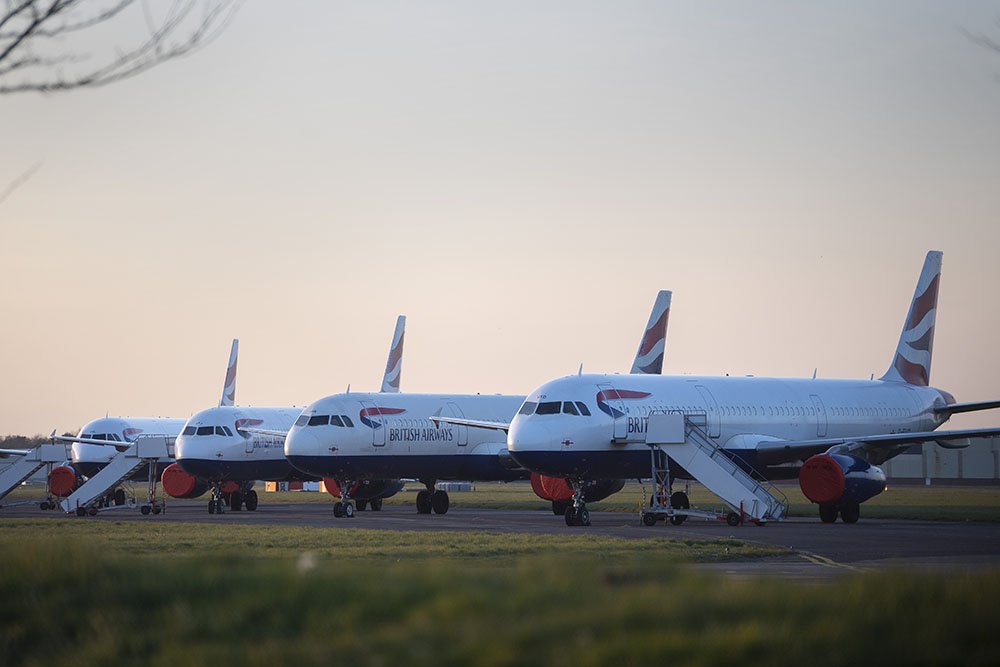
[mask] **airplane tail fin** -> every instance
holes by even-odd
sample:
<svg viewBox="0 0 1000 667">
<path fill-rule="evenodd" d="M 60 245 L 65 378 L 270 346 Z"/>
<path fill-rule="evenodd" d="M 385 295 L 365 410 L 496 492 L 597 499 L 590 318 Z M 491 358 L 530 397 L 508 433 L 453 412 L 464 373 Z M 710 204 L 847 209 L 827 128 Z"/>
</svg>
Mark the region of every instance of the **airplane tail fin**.
<svg viewBox="0 0 1000 667">
<path fill-rule="evenodd" d="M 662 289 L 657 295 L 655 302 L 638 349 L 630 373 L 635 374 L 662 374 L 666 335 L 672 292 Z"/>
<path fill-rule="evenodd" d="M 239 343 L 238 339 L 234 339 L 233 341 L 223 389 L 219 404 L 220 407 L 225 406 L 235 406 L 236 383 L 238 348 Z"/>
<path fill-rule="evenodd" d="M 405 327 L 406 318 L 404 314 L 398 317 L 388 357 L 381 388 L 381 391 L 387 393 L 398 393 L 400 388 L 400 384 Z"/>
<path fill-rule="evenodd" d="M 926 257 L 895 353 L 892 363 L 881 380 L 903 382 L 918 386 L 929 386 L 937 305 L 943 253 L 939 251 L 929 251 Z"/>
</svg>

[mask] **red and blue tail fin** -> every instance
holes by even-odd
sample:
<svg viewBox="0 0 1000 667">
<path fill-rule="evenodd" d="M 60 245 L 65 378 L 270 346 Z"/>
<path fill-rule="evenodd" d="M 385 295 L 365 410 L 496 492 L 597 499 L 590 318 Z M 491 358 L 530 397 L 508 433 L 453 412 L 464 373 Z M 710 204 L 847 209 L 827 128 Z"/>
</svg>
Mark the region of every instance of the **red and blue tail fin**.
<svg viewBox="0 0 1000 667">
<path fill-rule="evenodd" d="M 399 315 L 397 321 L 388 357 L 381 388 L 381 392 L 390 393 L 398 393 L 400 388 L 403 348 L 405 329 L 405 323 L 406 319 L 404 315 Z"/>
<path fill-rule="evenodd" d="M 665 348 L 665 342 L 672 292 L 663 290 L 658 293 L 630 372 L 632 374 L 658 374 L 662 373 Z"/>
<path fill-rule="evenodd" d="M 926 257 L 891 366 L 881 380 L 903 382 L 917 386 L 929 386 L 934 334 L 943 253 L 939 251 L 929 251 Z"/>
<path fill-rule="evenodd" d="M 239 343 L 238 339 L 234 339 L 232 343 L 231 352 L 228 365 L 223 389 L 219 404 L 219 406 L 235 406 L 238 347 Z"/>
</svg>

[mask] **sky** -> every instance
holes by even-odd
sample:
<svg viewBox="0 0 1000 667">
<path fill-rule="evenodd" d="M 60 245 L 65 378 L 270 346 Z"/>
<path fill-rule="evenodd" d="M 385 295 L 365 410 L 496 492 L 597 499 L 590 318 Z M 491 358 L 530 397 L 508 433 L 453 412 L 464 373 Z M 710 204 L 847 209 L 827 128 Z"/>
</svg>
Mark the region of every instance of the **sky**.
<svg viewBox="0 0 1000 667">
<path fill-rule="evenodd" d="M 674 290 L 665 366 L 668 373 L 876 378 L 888 367 L 924 256 L 931 249 L 945 251 L 931 382 L 965 400 L 1000 399 L 1000 304 L 995 296 L 1000 269 L 1000 56 L 975 45 L 962 31 L 999 34 L 1000 2 L 690 3 L 644 2 L 288 1 L 247 0 L 222 36 L 201 51 L 112 86 L 70 93 L 0 97 L 0 185 L 41 165 L 0 207 L 0 434 L 64 432 L 105 414 L 186 417 L 219 401 L 231 338 L 241 338 L 237 401 L 254 405 L 302 405 L 345 389 L 378 390 L 396 315 L 408 315 L 402 382 L 403 391 L 525 393 L 550 378 L 577 372 L 627 372 L 657 290 Z M 101 36 L 102 45 L 125 46 L 142 37 L 125 21 Z M 996 425 L 989 413 L 954 418 L 954 425 Z"/>
</svg>

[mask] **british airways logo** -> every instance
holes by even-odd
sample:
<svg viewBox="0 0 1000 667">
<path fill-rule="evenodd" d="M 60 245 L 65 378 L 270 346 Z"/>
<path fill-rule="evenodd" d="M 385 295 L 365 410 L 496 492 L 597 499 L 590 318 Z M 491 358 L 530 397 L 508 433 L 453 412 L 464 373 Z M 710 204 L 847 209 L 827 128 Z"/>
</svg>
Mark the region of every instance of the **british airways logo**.
<svg viewBox="0 0 1000 667">
<path fill-rule="evenodd" d="M 599 392 L 596 397 L 598 408 L 610 416 L 616 419 L 622 417 L 625 413 L 621 410 L 611 405 L 608 401 L 631 400 L 636 400 L 648 397 L 650 393 L 638 391 L 611 388 Z"/>
<path fill-rule="evenodd" d="M 143 432 L 143 429 L 137 428 L 125 428 L 122 433 L 123 439 L 128 442 L 130 442 L 137 436 Z"/>
<path fill-rule="evenodd" d="M 382 420 L 376 419 L 376 417 L 402 414 L 406 412 L 406 409 L 397 408 L 377 407 L 363 408 L 359 413 L 359 418 L 362 423 L 373 430 L 382 427 Z"/>
<path fill-rule="evenodd" d="M 235 420 L 234 426 L 237 431 L 242 430 L 246 427 L 253 427 L 261 425 L 264 421 L 261 419 L 253 419 L 248 418 L 244 419 L 239 419 Z"/>
</svg>

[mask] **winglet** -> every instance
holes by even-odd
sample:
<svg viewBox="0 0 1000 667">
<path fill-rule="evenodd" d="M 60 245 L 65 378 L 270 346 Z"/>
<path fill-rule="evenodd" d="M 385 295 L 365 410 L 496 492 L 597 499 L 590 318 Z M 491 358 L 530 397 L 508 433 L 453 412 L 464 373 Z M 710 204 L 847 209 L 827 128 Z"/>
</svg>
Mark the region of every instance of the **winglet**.
<svg viewBox="0 0 1000 667">
<path fill-rule="evenodd" d="M 387 361 L 381 388 L 381 392 L 388 393 L 398 393 L 400 388 L 403 348 L 405 329 L 405 323 L 406 319 L 405 315 L 399 315 L 397 321 Z"/>
<path fill-rule="evenodd" d="M 943 253 L 939 251 L 929 251 L 926 257 L 891 365 L 881 380 L 903 382 L 913 385 L 925 387 L 929 386 L 938 295 L 942 266 Z"/>
<path fill-rule="evenodd" d="M 220 407 L 235 405 L 236 386 L 238 352 L 239 339 L 233 339 L 232 343 L 231 352 L 228 365 L 223 389 L 219 404 Z"/>
<path fill-rule="evenodd" d="M 630 374 L 658 374 L 662 373 L 665 342 L 672 292 L 667 290 L 661 290 L 657 296 L 633 363 Z"/>
</svg>

